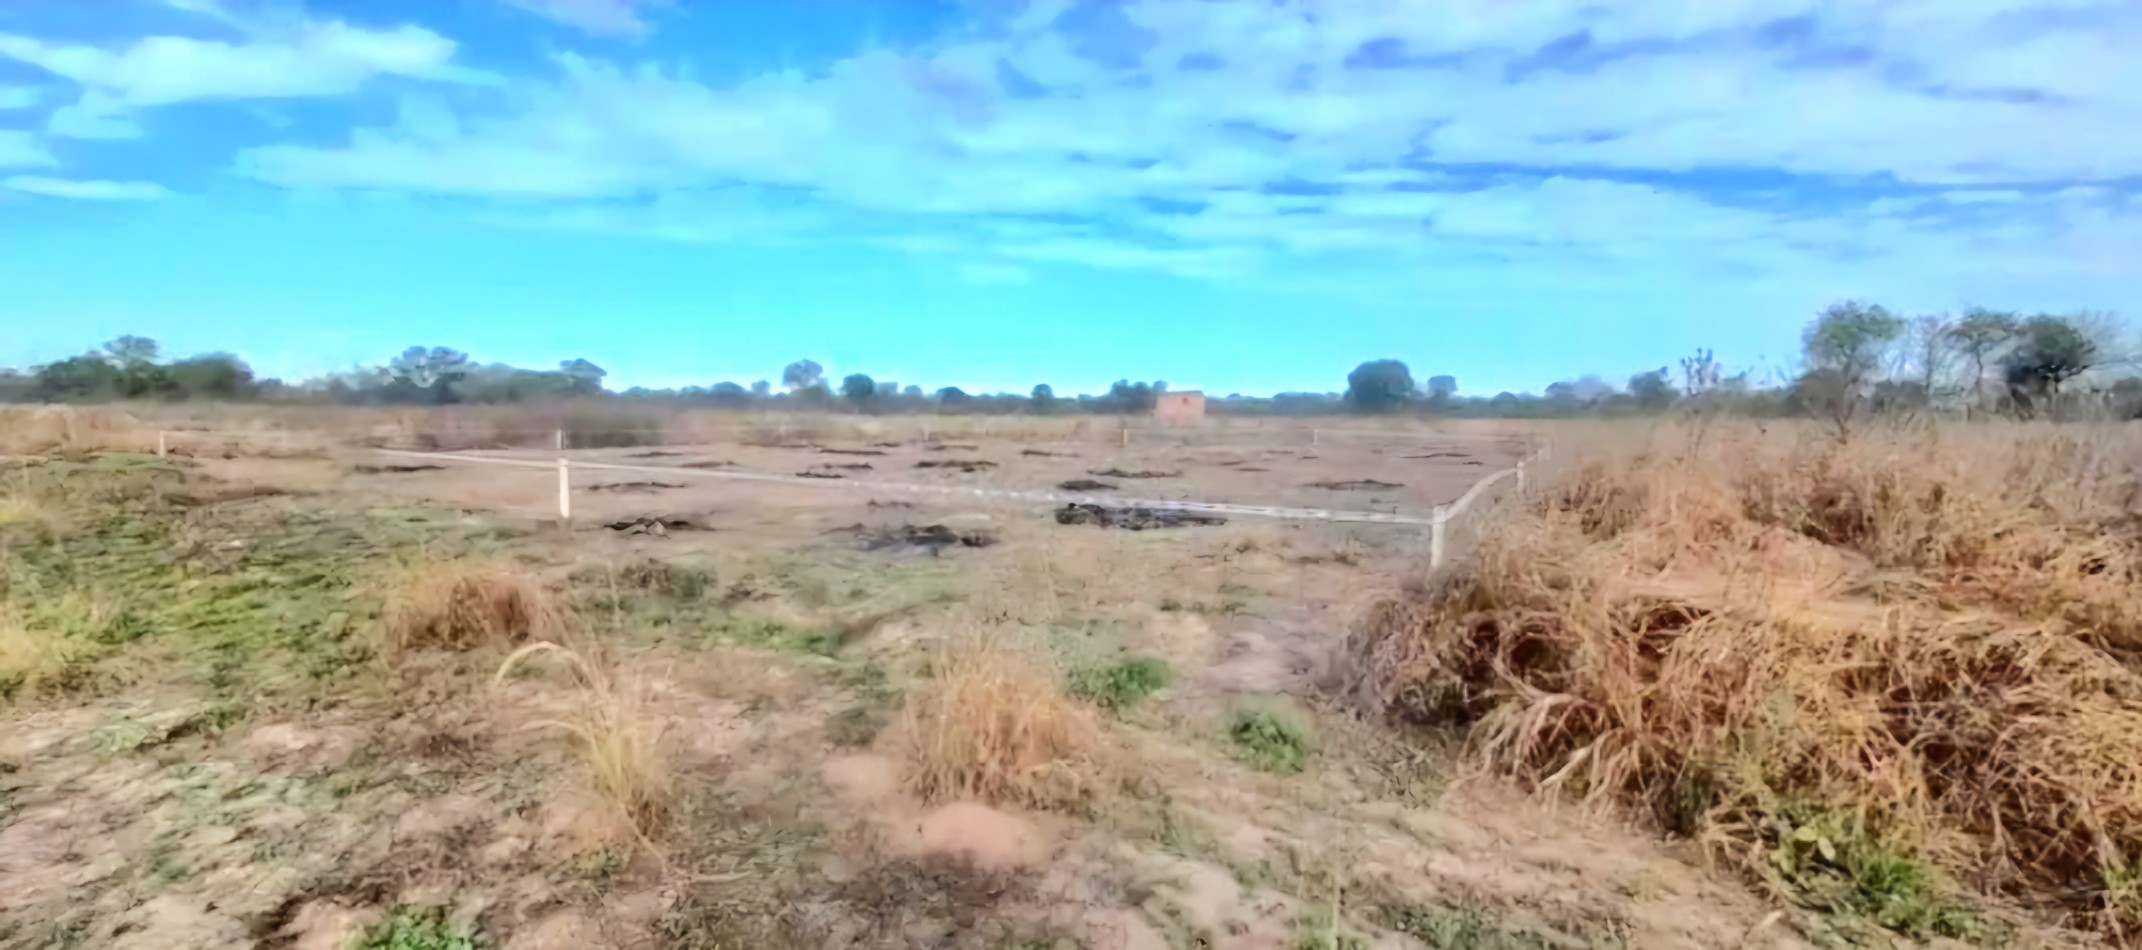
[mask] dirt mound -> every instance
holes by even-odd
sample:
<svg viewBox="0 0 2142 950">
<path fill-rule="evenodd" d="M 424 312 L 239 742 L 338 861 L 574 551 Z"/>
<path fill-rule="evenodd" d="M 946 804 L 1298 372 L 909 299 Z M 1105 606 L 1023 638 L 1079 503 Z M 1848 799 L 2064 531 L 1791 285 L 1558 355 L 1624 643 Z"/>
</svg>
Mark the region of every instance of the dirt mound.
<svg viewBox="0 0 2142 950">
<path fill-rule="evenodd" d="M 1062 453 L 1030 448 L 1031 449 L 1023 449 L 1020 454 L 1029 457 L 1076 457 L 1071 453 Z"/>
<path fill-rule="evenodd" d="M 925 460 L 915 463 L 915 469 L 956 469 L 965 473 L 969 473 L 997 468 L 997 463 L 985 460 L 946 459 L 948 460 Z"/>
<path fill-rule="evenodd" d="M 627 456 L 629 458 L 638 459 L 678 457 L 681 453 L 657 450 L 634 453 Z"/>
<path fill-rule="evenodd" d="M 1218 515 L 1174 509 L 1131 506 L 1115 507 L 1073 502 L 1055 511 L 1055 520 L 1062 525 L 1097 525 L 1101 527 L 1140 530 L 1225 524 L 1227 519 Z"/>
<path fill-rule="evenodd" d="M 816 466 L 816 470 L 829 471 L 872 471 L 875 467 L 870 463 L 865 462 L 861 463 L 826 463 Z"/>
<path fill-rule="evenodd" d="M 371 465 L 361 464 L 352 466 L 350 471 L 355 474 L 406 474 L 444 470 L 444 466 L 433 464 L 401 464 Z"/>
<path fill-rule="evenodd" d="M 608 529 L 626 534 L 643 534 L 664 537 L 675 531 L 710 530 L 707 526 L 691 519 L 677 516 L 641 516 L 605 524 Z"/>
<path fill-rule="evenodd" d="M 1309 483 L 1303 487 L 1337 491 L 1385 491 L 1404 487 L 1402 483 L 1392 483 L 1371 479 L 1361 479 L 1357 480 L 1338 480 Z"/>
<path fill-rule="evenodd" d="M 1111 468 L 1106 470 L 1088 471 L 1093 476 L 1132 479 L 1150 479 L 1179 477 L 1182 473 L 1178 471 L 1155 471 L 1151 470 L 1127 471 L 1120 468 Z"/>
<path fill-rule="evenodd" d="M 816 479 L 842 479 L 846 476 L 837 472 L 818 470 L 807 470 L 795 473 L 796 477 Z"/>
<path fill-rule="evenodd" d="M 625 481 L 590 485 L 586 490 L 590 492 L 632 493 L 639 494 L 653 493 L 658 491 L 684 488 L 683 484 L 654 481 Z"/>
<path fill-rule="evenodd" d="M 1112 491 L 1117 490 L 1118 486 L 1110 483 L 1087 479 L 1074 479 L 1059 483 L 1057 487 L 1062 490 L 1079 492 Z"/>
<path fill-rule="evenodd" d="M 733 467 L 736 463 L 726 460 L 704 460 L 684 463 L 681 467 L 689 469 L 697 469 L 701 470 Z"/>
<path fill-rule="evenodd" d="M 1421 460 L 1445 458 L 1452 458 L 1461 459 L 1470 457 L 1465 453 L 1452 451 L 1440 451 L 1421 454 L 1411 454 L 1402 456 L 1402 458 L 1412 460 Z"/>
<path fill-rule="evenodd" d="M 946 547 L 962 547 L 977 548 L 988 547 L 998 542 L 996 536 L 984 531 L 957 531 L 941 524 L 919 525 L 906 524 L 874 527 L 857 524 L 841 530 L 857 535 L 860 546 L 865 550 L 878 551 L 900 548 L 927 549 L 933 554 Z"/>
<path fill-rule="evenodd" d="M 1669 830 L 1697 837 L 1817 907 L 1859 915 L 1913 935 L 1968 935 L 1973 919 L 1952 902 L 1949 881 L 2095 926 L 2116 941 L 2142 932 L 2142 569 L 2138 446 L 2019 428 L 1864 434 L 1846 446 L 1796 433 L 1762 436 L 1753 432 L 1665 433 L 1641 454 L 1584 465 L 1484 536 L 1476 559 L 1422 599 L 1378 606 L 1355 640 L 1376 702 L 1408 718 L 1467 724 L 1472 756 L 1535 785 L 1636 804 Z"/>
<path fill-rule="evenodd" d="M 886 454 L 884 451 L 876 449 L 854 449 L 821 447 L 818 453 L 823 454 L 858 456 L 882 456 Z"/>
</svg>

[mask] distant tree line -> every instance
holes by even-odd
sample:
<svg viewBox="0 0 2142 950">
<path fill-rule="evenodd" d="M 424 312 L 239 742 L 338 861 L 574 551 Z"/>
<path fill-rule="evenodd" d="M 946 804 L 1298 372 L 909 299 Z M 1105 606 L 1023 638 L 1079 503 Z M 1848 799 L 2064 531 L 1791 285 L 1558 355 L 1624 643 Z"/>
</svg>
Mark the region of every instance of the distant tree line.
<svg viewBox="0 0 2142 950">
<path fill-rule="evenodd" d="M 1960 315 L 1900 316 L 1878 306 L 1846 301 L 1823 310 L 1804 329 L 1798 367 L 1778 370 L 1761 386 L 1745 371 L 1728 374 L 1710 350 L 1700 350 L 1671 365 L 1635 373 L 1620 385 L 1595 375 L 1551 383 L 1540 394 L 1504 392 L 1485 397 L 1461 395 L 1457 377 L 1442 373 L 1417 380 L 1407 363 L 1393 357 L 1365 361 L 1346 374 L 1344 390 L 1255 396 L 1207 394 L 1211 412 L 1236 415 L 1414 414 L 1518 418 L 1653 414 L 1678 408 L 1824 420 L 1847 437 L 1856 421 L 1875 415 L 1944 412 L 1973 416 L 2142 418 L 2142 377 L 2133 376 L 2135 351 L 2118 322 L 2102 314 L 2026 315 L 1975 309 Z M 89 403 L 134 400 L 302 403 L 368 406 L 514 403 L 599 398 L 733 409 L 781 408 L 878 414 L 937 412 L 985 414 L 1142 414 L 1150 411 L 1168 383 L 1118 380 L 1103 393 L 1060 396 L 1047 383 L 1019 393 L 974 394 L 953 386 L 931 390 L 851 372 L 834 383 L 815 360 L 798 360 L 782 369 L 779 390 L 767 380 L 665 389 L 609 390 L 603 367 L 579 357 L 542 371 L 473 360 L 461 350 L 414 345 L 385 362 L 295 383 L 259 378 L 239 357 L 219 352 L 166 361 L 156 340 L 125 335 L 78 356 L 23 370 L 0 369 L 0 402 Z"/>
</svg>

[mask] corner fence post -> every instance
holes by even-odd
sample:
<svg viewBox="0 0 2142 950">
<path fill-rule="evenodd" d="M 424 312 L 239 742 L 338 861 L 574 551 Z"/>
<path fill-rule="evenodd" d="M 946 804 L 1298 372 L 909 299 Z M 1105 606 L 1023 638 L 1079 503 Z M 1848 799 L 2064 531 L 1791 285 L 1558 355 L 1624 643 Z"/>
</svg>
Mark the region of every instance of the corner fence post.
<svg viewBox="0 0 2142 950">
<path fill-rule="evenodd" d="M 1445 505 L 1437 505 L 1433 512 L 1431 531 L 1430 562 L 1431 570 L 1438 569 L 1443 565 L 1446 555 L 1446 523 L 1449 517 L 1449 507 Z"/>
<path fill-rule="evenodd" d="M 571 519 L 571 494 L 569 468 L 569 460 L 564 457 L 558 457 L 557 463 L 558 507 L 561 524 L 569 527 Z"/>
</svg>

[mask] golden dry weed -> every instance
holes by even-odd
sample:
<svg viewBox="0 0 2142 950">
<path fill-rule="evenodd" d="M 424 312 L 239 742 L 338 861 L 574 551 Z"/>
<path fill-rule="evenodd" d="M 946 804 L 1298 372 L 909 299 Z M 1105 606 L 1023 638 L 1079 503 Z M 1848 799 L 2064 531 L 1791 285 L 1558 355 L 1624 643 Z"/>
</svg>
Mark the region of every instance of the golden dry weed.
<svg viewBox="0 0 2142 950">
<path fill-rule="evenodd" d="M 674 751 L 667 721 L 652 708 L 653 684 L 638 676 L 620 672 L 615 665 L 590 658 L 590 652 L 575 651 L 547 640 L 517 648 L 502 664 L 493 680 L 496 684 L 536 657 L 547 656 L 563 660 L 573 673 L 578 693 L 574 713 L 567 718 L 534 722 L 532 727 L 556 729 L 570 736 L 587 769 L 594 792 L 621 815 L 643 843 L 653 849 L 653 836 L 669 818 L 674 797 Z"/>
<path fill-rule="evenodd" d="M 2136 446 L 2130 433 L 2014 426 L 1864 432 L 1843 446 L 1787 425 L 1664 429 L 1634 452 L 1586 461 L 1490 529 L 1473 560 L 1417 601 L 1379 604 L 1356 637 L 1375 697 L 1401 715 L 1466 723 L 1474 760 L 1547 788 L 1640 805 L 1668 825 L 1748 858 L 1775 857 L 1779 831 L 1817 810 L 1984 890 L 2044 908 L 2084 913 L 2116 940 L 2134 936 L 2142 924 L 2120 894 L 2142 850 L 2142 538 Z"/>
<path fill-rule="evenodd" d="M 552 638 L 564 627 L 564 613 L 555 596 L 526 576 L 492 563 L 471 560 L 440 563 L 424 563 L 410 566 L 387 582 L 382 630 L 383 653 L 391 658 L 411 649 L 438 648 L 461 650 L 492 643 L 517 643 L 526 640 Z"/>
<path fill-rule="evenodd" d="M 961 634 L 936 658 L 930 677 L 911 694 L 890 739 L 904 764 L 907 787 L 926 802 L 973 799 L 1067 810 L 1087 801 L 1100 789 L 1106 742 L 1093 711 L 1064 695 L 1055 676 L 1041 664 L 990 633 Z"/>
</svg>

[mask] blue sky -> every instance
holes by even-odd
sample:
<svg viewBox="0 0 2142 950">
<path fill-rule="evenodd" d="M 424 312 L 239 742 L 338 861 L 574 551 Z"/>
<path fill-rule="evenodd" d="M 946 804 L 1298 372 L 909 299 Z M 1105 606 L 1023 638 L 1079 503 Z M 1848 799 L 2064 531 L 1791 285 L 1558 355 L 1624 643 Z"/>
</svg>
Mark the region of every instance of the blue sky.
<svg viewBox="0 0 2142 950">
<path fill-rule="evenodd" d="M 12 0 L 0 5 L 0 366 L 50 361 L 122 332 L 151 334 L 175 352 L 234 349 L 266 373 L 305 377 L 431 343 L 530 366 L 583 356 L 610 368 L 614 386 L 768 379 L 797 357 L 898 381 L 986 390 L 1093 390 L 1124 376 L 1229 392 L 1338 389 L 1355 362 L 1392 355 L 1482 395 L 1597 372 L 1616 380 L 1705 346 L 1761 379 L 1786 367 L 1805 319 L 1831 300 L 1858 296 L 1905 309 L 2135 310 L 2142 297 L 2142 8 L 2129 0 L 1314 0 Z"/>
</svg>

